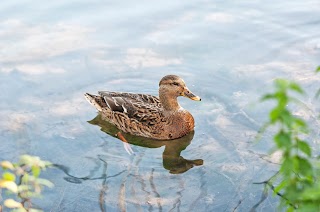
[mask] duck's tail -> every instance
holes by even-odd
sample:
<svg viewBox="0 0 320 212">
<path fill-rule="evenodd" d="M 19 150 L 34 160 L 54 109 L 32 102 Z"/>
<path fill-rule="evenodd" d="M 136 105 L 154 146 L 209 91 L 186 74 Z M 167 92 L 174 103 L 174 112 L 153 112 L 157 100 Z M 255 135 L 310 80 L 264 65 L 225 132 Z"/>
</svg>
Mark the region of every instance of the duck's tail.
<svg viewBox="0 0 320 212">
<path fill-rule="evenodd" d="M 100 96 L 94 95 L 87 93 L 84 94 L 84 95 L 87 101 L 96 108 L 99 112 L 102 111 L 103 103 L 105 104 L 105 103 L 102 97 Z"/>
</svg>

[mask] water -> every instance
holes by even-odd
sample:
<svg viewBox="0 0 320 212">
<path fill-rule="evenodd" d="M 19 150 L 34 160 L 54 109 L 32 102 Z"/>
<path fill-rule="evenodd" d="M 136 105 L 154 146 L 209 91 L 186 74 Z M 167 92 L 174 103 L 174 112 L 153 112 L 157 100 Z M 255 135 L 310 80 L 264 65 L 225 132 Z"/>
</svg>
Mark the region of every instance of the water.
<svg viewBox="0 0 320 212">
<path fill-rule="evenodd" d="M 320 63 L 320 3 L 314 0 L 298 1 L 274 1 L 266 3 L 262 1 L 163 1 L 159 2 L 143 1 L 97 1 L 53 1 L 49 2 L 35 1 L 3 1 L 0 7 L 0 136 L 1 140 L 0 159 L 16 161 L 21 154 L 37 155 L 58 165 L 55 169 L 48 170 L 43 176 L 55 184 L 54 189 L 45 189 L 44 198 L 36 201 L 36 205 L 48 211 L 248 211 L 254 208 L 258 211 L 274 211 L 279 200 L 276 196 L 270 195 L 258 205 L 262 197 L 263 186 L 252 183 L 267 180 L 279 167 L 266 157 L 272 145 L 270 141 L 271 135 L 266 135 L 258 144 L 254 140 L 257 131 L 267 118 L 266 110 L 272 105 L 258 103 L 260 96 L 272 88 L 272 80 L 278 77 L 284 77 L 298 81 L 311 95 L 319 88 L 319 77 L 313 72 Z M 195 133 L 179 141 L 156 143 L 131 139 L 134 155 L 129 155 L 125 150 L 121 141 L 105 132 L 111 128 L 101 123 L 94 108 L 87 103 L 83 96 L 84 92 L 95 93 L 100 90 L 127 91 L 157 95 L 158 82 L 166 74 L 179 74 L 195 94 L 201 96 L 203 102 L 194 102 L 180 97 L 180 104 L 192 113 L 196 122 Z M 295 112 L 314 126 L 313 133 L 319 134 L 317 126 L 318 101 L 310 95 L 302 99 L 309 109 Z M 314 150 L 319 153 L 319 147 L 315 144 Z"/>
</svg>

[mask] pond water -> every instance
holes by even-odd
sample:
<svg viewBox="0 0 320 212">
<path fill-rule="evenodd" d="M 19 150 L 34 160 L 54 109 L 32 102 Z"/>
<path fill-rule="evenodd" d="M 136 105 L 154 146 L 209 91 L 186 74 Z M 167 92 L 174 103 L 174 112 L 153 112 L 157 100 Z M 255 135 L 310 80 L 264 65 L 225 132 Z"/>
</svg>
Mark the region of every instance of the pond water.
<svg viewBox="0 0 320 212">
<path fill-rule="evenodd" d="M 319 78 L 314 71 L 320 63 L 320 3 L 316 0 L 268 1 L 211 1 L 207 0 L 191 1 L 87 1 L 2 1 L 0 8 L 0 160 L 17 161 L 21 154 L 37 155 L 58 165 L 42 174 L 55 184 L 55 188 L 44 190 L 43 199 L 37 200 L 35 204 L 46 211 L 253 211 L 275 211 L 279 198 L 272 195 L 262 198 L 263 186 L 252 183 L 267 180 L 278 168 L 275 158 L 266 157 L 272 146 L 271 135 L 264 136 L 260 142 L 255 142 L 255 135 L 267 118 L 267 112 L 271 104 L 259 104 L 259 98 L 272 88 L 273 79 L 283 77 L 295 80 L 312 94 L 319 88 Z M 159 81 L 165 74 L 175 74 L 181 76 L 193 92 L 202 98 L 202 102 L 196 102 L 180 97 L 180 104 L 194 115 L 196 125 L 195 132 L 183 138 L 170 142 L 153 142 L 129 138 L 134 154 L 128 154 L 120 140 L 112 136 L 115 129 L 101 120 L 96 111 L 84 98 L 83 92 L 96 93 L 100 90 L 125 91 L 157 95 Z M 317 124 L 318 103 L 310 94 L 303 99 L 309 110 L 297 110 L 297 114 L 307 119 L 310 124 Z M 320 129 L 315 127 L 312 132 L 318 135 Z M 319 145 L 315 145 L 314 150 L 319 152 Z"/>
</svg>

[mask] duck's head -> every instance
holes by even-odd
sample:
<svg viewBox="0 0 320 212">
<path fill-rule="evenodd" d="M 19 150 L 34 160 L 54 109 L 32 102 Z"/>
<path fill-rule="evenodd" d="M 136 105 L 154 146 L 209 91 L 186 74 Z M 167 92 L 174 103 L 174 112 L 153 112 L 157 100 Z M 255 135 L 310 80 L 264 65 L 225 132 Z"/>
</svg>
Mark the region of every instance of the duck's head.
<svg viewBox="0 0 320 212">
<path fill-rule="evenodd" d="M 197 101 L 201 101 L 201 99 L 200 97 L 193 94 L 188 88 L 183 80 L 179 76 L 173 75 L 167 75 L 160 80 L 159 85 L 159 94 L 161 99 L 161 94 L 165 94 L 168 97 L 177 98 L 178 96 L 182 96 L 187 97 L 193 100 Z"/>
</svg>

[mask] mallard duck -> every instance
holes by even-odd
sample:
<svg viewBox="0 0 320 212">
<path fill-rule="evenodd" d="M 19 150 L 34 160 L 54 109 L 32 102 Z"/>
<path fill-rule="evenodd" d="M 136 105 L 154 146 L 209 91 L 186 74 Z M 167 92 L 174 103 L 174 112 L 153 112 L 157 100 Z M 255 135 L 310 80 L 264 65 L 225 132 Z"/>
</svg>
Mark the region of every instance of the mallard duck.
<svg viewBox="0 0 320 212">
<path fill-rule="evenodd" d="M 115 125 L 121 131 L 135 135 L 162 140 L 169 140 L 179 138 L 194 130 L 194 118 L 188 111 L 181 107 L 177 100 L 177 97 L 182 96 L 187 97 L 193 100 L 201 101 L 200 97 L 193 94 L 187 87 L 184 81 L 179 76 L 173 75 L 167 75 L 160 80 L 159 85 L 159 97 L 146 94 L 139 94 L 119 92 L 99 91 L 97 96 L 85 92 L 86 99 L 99 111 L 103 119 Z"/>
</svg>

